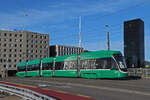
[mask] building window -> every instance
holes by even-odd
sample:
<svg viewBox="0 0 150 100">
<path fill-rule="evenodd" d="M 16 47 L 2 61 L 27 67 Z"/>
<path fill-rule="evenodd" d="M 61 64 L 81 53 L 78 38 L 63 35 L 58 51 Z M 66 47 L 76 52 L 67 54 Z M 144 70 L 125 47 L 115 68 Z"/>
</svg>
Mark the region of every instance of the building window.
<svg viewBox="0 0 150 100">
<path fill-rule="evenodd" d="M 33 40 L 31 40 L 31 43 L 33 43 Z"/>
<path fill-rule="evenodd" d="M 6 54 L 4 54 L 3 57 L 6 57 Z"/>
<path fill-rule="evenodd" d="M 33 45 L 31 45 L 31 48 L 33 48 Z"/>
<path fill-rule="evenodd" d="M 6 52 L 6 49 L 4 49 L 4 52 Z"/>
<path fill-rule="evenodd" d="M 6 44 L 4 44 L 4 47 L 6 47 Z"/>
<path fill-rule="evenodd" d="M 43 37 L 46 39 L 46 36 Z"/>
<path fill-rule="evenodd" d="M 11 66 L 12 65 L 9 65 L 9 69 Z"/>
<path fill-rule="evenodd" d="M 15 68 L 18 66 L 14 65 L 14 69 Z"/>
<path fill-rule="evenodd" d="M 19 56 L 22 57 L 21 53 Z"/>
<path fill-rule="evenodd" d="M 33 38 L 33 35 L 30 36 Z"/>
<path fill-rule="evenodd" d="M 4 33 L 4 36 L 7 36 L 7 33 Z"/>
<path fill-rule="evenodd" d="M 9 54 L 9 57 L 11 57 L 11 54 Z"/>
<path fill-rule="evenodd" d="M 15 38 L 14 42 L 18 41 L 16 40 Z"/>
<path fill-rule="evenodd" d="M 20 34 L 20 37 L 22 37 L 22 34 Z"/>
<path fill-rule="evenodd" d="M 40 53 L 42 53 L 42 50 L 40 50 Z"/>
<path fill-rule="evenodd" d="M 15 34 L 15 37 L 17 37 L 17 34 Z"/>
<path fill-rule="evenodd" d="M 0 59 L 1 64 L 2 63 L 2 59 Z"/>
<path fill-rule="evenodd" d="M 42 36 L 39 37 L 42 39 Z"/>
<path fill-rule="evenodd" d="M 4 38 L 4 42 L 5 41 L 8 39 Z"/>
<path fill-rule="evenodd" d="M 16 52 L 17 52 L 17 49 L 13 50 Z"/>
<path fill-rule="evenodd" d="M 17 44 L 13 45 L 16 47 L 17 47 Z"/>
<path fill-rule="evenodd" d="M 15 62 L 17 62 L 16 58 L 14 61 Z"/>
<path fill-rule="evenodd" d="M 22 52 L 21 48 L 20 51 L 21 52 Z"/>
<path fill-rule="evenodd" d="M 35 38 L 39 37 L 37 36 L 36 34 Z"/>
<path fill-rule="evenodd" d="M 10 42 L 12 42 L 12 39 L 10 39 Z"/>
<path fill-rule="evenodd" d="M 13 46 L 11 45 L 13 44 L 9 44 L 9 47 Z"/>
<path fill-rule="evenodd" d="M 4 68 L 6 68 L 6 65 L 4 65 Z"/>
<path fill-rule="evenodd" d="M 14 57 L 17 57 L 16 53 L 15 55 L 14 53 Z"/>
<path fill-rule="evenodd" d="M 8 62 L 11 62 L 11 59 L 8 59 Z"/>
<path fill-rule="evenodd" d="M 33 50 L 31 50 L 31 53 L 33 53 Z"/>
<path fill-rule="evenodd" d="M 22 47 L 22 44 L 20 44 L 20 47 Z"/>
<path fill-rule="evenodd" d="M 10 32 L 9 36 L 11 37 L 12 35 Z"/>
<path fill-rule="evenodd" d="M 9 49 L 9 52 L 12 52 L 12 49 Z"/>
<path fill-rule="evenodd" d="M 38 40 L 36 40 L 36 43 L 38 43 Z"/>
<path fill-rule="evenodd" d="M 20 39 L 20 42 L 22 42 L 22 39 Z"/>
</svg>

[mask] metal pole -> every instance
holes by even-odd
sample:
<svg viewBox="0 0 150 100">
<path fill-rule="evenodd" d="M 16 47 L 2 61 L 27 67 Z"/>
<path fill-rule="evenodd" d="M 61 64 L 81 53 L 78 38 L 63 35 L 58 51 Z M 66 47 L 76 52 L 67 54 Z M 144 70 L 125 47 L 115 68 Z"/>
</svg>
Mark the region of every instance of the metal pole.
<svg viewBox="0 0 150 100">
<path fill-rule="evenodd" d="M 106 26 L 107 34 L 107 49 L 109 52 L 110 48 L 110 44 L 109 33 L 108 26 L 109 28 L 108 24 L 104 25 Z"/>
<path fill-rule="evenodd" d="M 42 61 L 41 59 L 40 66 L 40 78 L 42 75 Z"/>
<path fill-rule="evenodd" d="M 82 45 L 81 42 L 82 44 L 81 35 L 81 15 L 79 18 L 79 45 L 80 49 Z"/>
<path fill-rule="evenodd" d="M 79 52 L 77 59 L 77 77 L 80 77 L 80 62 L 81 52 Z M 80 44 L 82 43 L 81 38 L 81 15 L 79 18 L 79 47 L 80 49 L 82 45 Z"/>
<path fill-rule="evenodd" d="M 53 76 L 55 76 L 55 58 L 53 58 Z"/>
</svg>

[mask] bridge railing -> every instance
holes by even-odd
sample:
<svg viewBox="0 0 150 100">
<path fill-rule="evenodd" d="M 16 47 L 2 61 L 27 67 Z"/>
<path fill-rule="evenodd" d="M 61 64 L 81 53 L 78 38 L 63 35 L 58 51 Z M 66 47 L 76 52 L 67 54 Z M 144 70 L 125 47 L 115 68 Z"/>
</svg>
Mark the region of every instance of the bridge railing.
<svg viewBox="0 0 150 100">
<path fill-rule="evenodd" d="M 128 68 L 128 76 L 138 76 L 144 78 L 150 78 L 150 69 L 142 68 Z"/>
<path fill-rule="evenodd" d="M 36 92 L 28 89 L 18 87 L 4 84 L 0 84 L 0 88 L 2 92 L 3 91 L 10 93 L 14 93 L 13 94 L 21 97 L 25 99 L 26 100 L 59 100 L 53 97 L 50 97 Z"/>
</svg>

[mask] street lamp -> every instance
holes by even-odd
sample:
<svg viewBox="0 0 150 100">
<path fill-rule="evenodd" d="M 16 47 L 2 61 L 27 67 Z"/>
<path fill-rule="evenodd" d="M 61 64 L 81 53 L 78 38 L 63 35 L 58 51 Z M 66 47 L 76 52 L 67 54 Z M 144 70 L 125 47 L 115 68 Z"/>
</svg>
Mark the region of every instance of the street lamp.
<svg viewBox="0 0 150 100">
<path fill-rule="evenodd" d="M 110 45 L 109 32 L 109 28 L 108 30 L 109 27 L 107 23 L 105 26 L 106 27 L 107 35 L 107 48 L 108 52 L 110 49 Z"/>
</svg>

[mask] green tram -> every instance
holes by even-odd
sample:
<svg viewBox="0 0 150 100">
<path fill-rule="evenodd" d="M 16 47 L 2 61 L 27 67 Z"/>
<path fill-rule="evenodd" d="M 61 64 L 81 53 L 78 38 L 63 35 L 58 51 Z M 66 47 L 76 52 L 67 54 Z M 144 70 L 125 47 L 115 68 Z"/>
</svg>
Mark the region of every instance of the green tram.
<svg viewBox="0 0 150 100">
<path fill-rule="evenodd" d="M 17 76 L 22 77 L 31 77 L 35 76 L 50 77 L 72 77 L 91 78 L 120 78 L 127 77 L 128 75 L 126 64 L 124 59 L 120 51 L 93 51 L 91 52 L 86 52 L 82 53 L 79 55 L 76 54 L 63 56 L 59 56 L 55 58 L 51 57 L 45 58 L 40 59 L 30 60 L 27 62 L 22 62 L 18 63 L 18 69 Z"/>
</svg>

